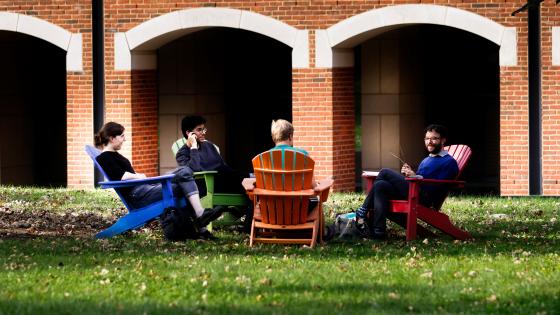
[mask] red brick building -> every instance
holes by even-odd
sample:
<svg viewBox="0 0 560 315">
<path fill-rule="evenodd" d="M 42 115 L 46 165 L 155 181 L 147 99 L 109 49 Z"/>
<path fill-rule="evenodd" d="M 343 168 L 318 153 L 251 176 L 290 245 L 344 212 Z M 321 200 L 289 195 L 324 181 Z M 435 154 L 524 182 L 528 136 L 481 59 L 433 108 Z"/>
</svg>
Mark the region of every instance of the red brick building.
<svg viewBox="0 0 560 315">
<path fill-rule="evenodd" d="M 316 162 L 317 177 L 335 176 L 335 190 L 355 190 L 362 169 L 398 166 L 399 161 L 390 156 L 391 151 L 416 164 L 423 155 L 421 130 L 427 123 L 443 123 L 451 128 L 450 142 L 471 144 L 475 154 L 465 176 L 474 190 L 498 192 L 502 195 L 529 195 L 528 92 L 527 13 L 510 16 L 524 1 L 312 1 L 134 1 L 105 0 L 104 6 L 105 121 L 118 121 L 127 127 L 128 142 L 124 150 L 137 170 L 153 176 L 174 166 L 169 146 L 179 136 L 180 118 L 186 114 L 201 114 L 208 118 L 209 138 L 219 145 L 229 164 L 246 171 L 253 155 L 271 146 L 268 129 L 272 118 L 292 119 L 296 129 L 295 144 L 309 151 Z M 31 184 L 60 184 L 72 187 L 92 187 L 94 170 L 82 147 L 93 140 L 92 14 L 91 1 L 0 1 L 0 41 L 7 69 L 2 78 L 0 104 L 0 183 Z M 560 77 L 560 8 L 551 1 L 542 2 L 542 186 L 544 195 L 559 195 L 560 101 L 558 82 Z"/>
</svg>

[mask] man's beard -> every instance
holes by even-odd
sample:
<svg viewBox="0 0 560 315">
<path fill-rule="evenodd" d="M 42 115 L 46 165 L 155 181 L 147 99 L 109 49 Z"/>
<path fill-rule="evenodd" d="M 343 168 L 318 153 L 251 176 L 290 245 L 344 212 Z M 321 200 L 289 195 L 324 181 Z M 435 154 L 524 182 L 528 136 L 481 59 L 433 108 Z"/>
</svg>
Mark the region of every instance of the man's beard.
<svg viewBox="0 0 560 315">
<path fill-rule="evenodd" d="M 430 151 L 428 150 L 430 154 L 439 154 L 443 147 L 441 143 L 437 144 L 434 144 L 433 147 L 434 147 L 432 151 Z"/>
</svg>

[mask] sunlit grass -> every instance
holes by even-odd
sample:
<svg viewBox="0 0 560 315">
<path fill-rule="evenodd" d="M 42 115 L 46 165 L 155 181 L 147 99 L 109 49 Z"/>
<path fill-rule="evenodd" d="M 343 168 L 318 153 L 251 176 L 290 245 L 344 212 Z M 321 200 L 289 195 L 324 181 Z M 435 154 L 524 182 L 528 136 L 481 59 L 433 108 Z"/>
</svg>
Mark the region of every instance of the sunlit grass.
<svg viewBox="0 0 560 315">
<path fill-rule="evenodd" d="M 474 240 L 462 242 L 443 236 L 405 243 L 403 231 L 391 225 L 391 239 L 386 242 L 366 240 L 336 241 L 312 250 L 296 246 L 260 245 L 248 248 L 247 235 L 229 231 L 219 231 L 217 242 L 188 241 L 183 243 L 170 243 L 163 240 L 160 231 L 147 229 L 106 240 L 95 240 L 90 237 L 3 237 L 0 241 L 0 314 L 97 314 L 101 313 L 134 314 L 229 314 L 233 313 L 250 314 L 339 314 L 459 313 L 470 314 L 557 314 L 560 309 L 560 223 L 560 200 L 555 198 L 511 198 L 458 196 L 449 198 L 442 209 L 459 225 L 474 235 Z M 66 203 L 51 202 L 52 211 L 96 211 L 101 208 L 108 213 L 121 206 L 113 196 L 100 191 L 86 192 L 51 190 L 29 192 L 5 191 L 12 188 L 1 188 L 0 207 L 4 207 L 11 199 L 26 201 L 31 208 L 48 206 L 47 200 L 71 200 Z M 326 206 L 328 217 L 355 209 L 363 199 L 362 194 L 332 194 Z"/>
</svg>

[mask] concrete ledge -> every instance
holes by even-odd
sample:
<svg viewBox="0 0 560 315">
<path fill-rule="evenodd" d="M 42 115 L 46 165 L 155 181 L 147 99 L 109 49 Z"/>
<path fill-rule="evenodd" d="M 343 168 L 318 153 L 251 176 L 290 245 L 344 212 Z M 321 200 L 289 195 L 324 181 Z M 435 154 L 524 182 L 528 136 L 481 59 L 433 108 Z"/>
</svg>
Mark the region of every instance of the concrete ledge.
<svg viewBox="0 0 560 315">
<path fill-rule="evenodd" d="M 448 26 L 470 32 L 482 37 L 500 46 L 500 65 L 517 65 L 517 41 L 515 28 L 507 28 L 489 19 L 468 11 L 445 6 L 426 4 L 407 4 L 392 6 L 371 10 L 349 18 L 334 25 L 323 31 L 316 30 L 316 67 L 324 67 L 343 66 L 350 60 L 340 53 L 334 62 L 335 55 L 330 49 L 352 48 L 381 33 L 407 25 L 418 24 L 428 24 Z"/>
<path fill-rule="evenodd" d="M 253 12 L 226 8 L 194 8 L 171 12 L 144 22 L 124 33 L 124 38 L 115 35 L 115 70 L 127 70 L 136 69 L 135 65 L 147 66 L 145 57 L 140 57 L 144 62 L 126 61 L 133 56 L 135 51 L 141 51 L 140 55 L 152 55 L 155 50 L 168 43 L 187 34 L 203 29 L 213 27 L 224 27 L 235 28 L 255 32 L 279 41 L 293 48 L 292 57 L 292 66 L 296 68 L 301 67 L 308 67 L 309 60 L 308 31 L 301 31 L 276 19 Z M 128 49 L 128 53 L 123 50 Z M 149 60 L 148 64 L 153 63 Z"/>
<path fill-rule="evenodd" d="M 19 14 L 17 29 L 18 32 L 30 35 L 47 41 L 57 46 L 66 51 L 68 50 L 71 37 L 71 33 L 56 25 L 46 21 L 33 17 Z"/>
<path fill-rule="evenodd" d="M 114 66 L 115 70 L 130 70 L 132 66 L 132 62 L 130 50 L 128 45 L 127 40 L 125 33 L 114 33 Z"/>
<path fill-rule="evenodd" d="M 292 68 L 309 68 L 309 32 L 306 30 L 297 30 L 296 40 L 293 48 L 292 55 Z"/>
<path fill-rule="evenodd" d="M 499 62 L 500 66 L 517 66 L 517 35 L 515 27 L 509 27 L 504 29 L 504 31 L 500 46 L 499 55 Z"/>
<path fill-rule="evenodd" d="M 13 31 L 15 32 L 17 30 L 17 26 L 18 20 L 19 15 L 14 13 L 8 12 L 0 12 L 0 30 Z"/>
<path fill-rule="evenodd" d="M 248 11 L 242 11 L 241 20 L 239 26 L 240 29 L 252 31 L 277 40 L 293 48 L 297 37 L 297 29 L 275 19 L 263 15 Z"/>
<path fill-rule="evenodd" d="M 156 42 L 151 45 L 157 48 L 172 40 L 172 39 L 167 40 L 166 35 L 182 29 L 181 16 L 179 11 L 162 15 L 147 21 L 137 26 L 126 32 L 127 41 L 131 50 L 133 50 L 139 46 L 152 41 Z M 141 50 L 153 48 L 151 47 L 141 47 Z M 158 37 L 163 36 L 163 39 Z"/>
<path fill-rule="evenodd" d="M 190 9 L 179 11 L 181 18 L 183 29 L 206 27 L 219 27 L 240 28 L 240 24 L 242 11 L 236 9 L 222 8 L 218 9 L 214 8 L 198 8 L 194 9 Z"/>
<path fill-rule="evenodd" d="M 9 12 L 0 12 L 0 30 L 16 32 L 26 34 L 46 41 L 62 49 L 67 52 L 66 61 L 66 71 L 83 71 L 83 43 L 82 34 L 78 33 L 73 34 L 61 27 L 47 21 L 30 16 Z"/>
<path fill-rule="evenodd" d="M 66 71 L 74 71 L 79 72 L 83 71 L 83 61 L 82 63 L 83 49 L 82 47 L 83 43 L 82 38 L 82 34 L 72 34 L 68 48 L 66 59 Z"/>
</svg>

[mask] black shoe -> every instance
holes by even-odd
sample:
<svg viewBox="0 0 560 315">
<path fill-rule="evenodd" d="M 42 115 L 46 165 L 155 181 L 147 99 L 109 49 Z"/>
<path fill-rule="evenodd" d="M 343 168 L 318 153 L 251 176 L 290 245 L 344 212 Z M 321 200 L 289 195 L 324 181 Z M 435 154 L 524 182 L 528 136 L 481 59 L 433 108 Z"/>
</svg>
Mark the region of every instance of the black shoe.
<svg viewBox="0 0 560 315">
<path fill-rule="evenodd" d="M 383 240 L 387 240 L 387 238 L 388 238 L 386 233 L 377 233 L 373 232 L 370 237 L 371 239 L 376 240 L 382 241 Z"/>
<path fill-rule="evenodd" d="M 203 213 L 200 217 L 196 218 L 196 223 L 199 228 L 200 229 L 206 226 L 211 222 L 215 220 L 221 216 L 224 210 L 224 206 L 218 206 L 214 208 L 209 208 L 205 209 Z"/>
<path fill-rule="evenodd" d="M 199 232 L 199 237 L 200 239 L 209 240 L 217 240 L 219 239 L 215 236 L 209 231 L 205 228 L 201 228 L 203 229 Z"/>
</svg>

